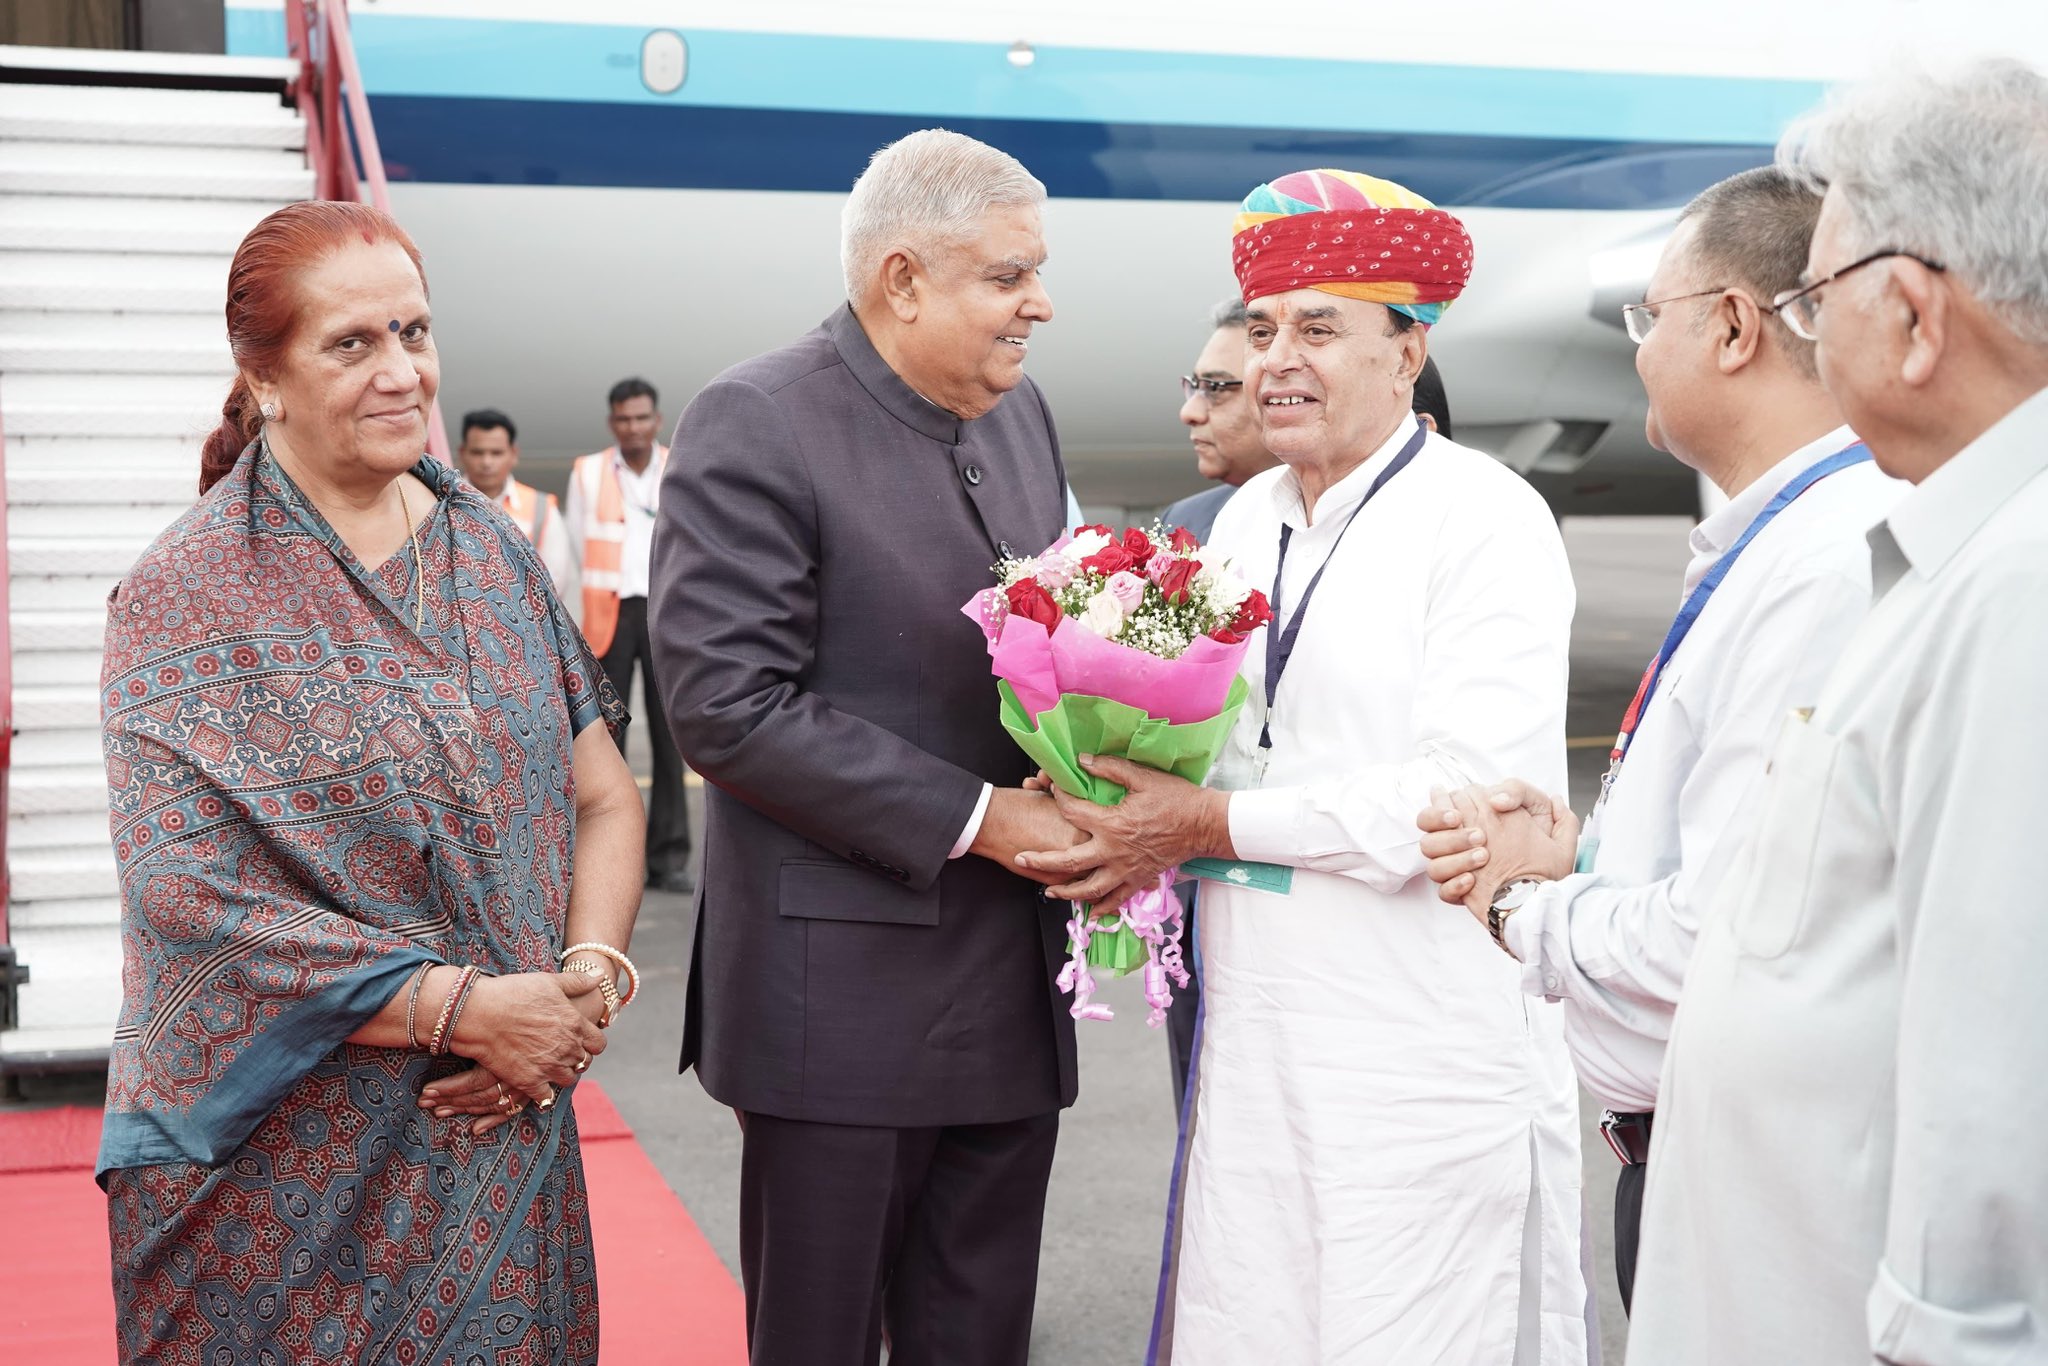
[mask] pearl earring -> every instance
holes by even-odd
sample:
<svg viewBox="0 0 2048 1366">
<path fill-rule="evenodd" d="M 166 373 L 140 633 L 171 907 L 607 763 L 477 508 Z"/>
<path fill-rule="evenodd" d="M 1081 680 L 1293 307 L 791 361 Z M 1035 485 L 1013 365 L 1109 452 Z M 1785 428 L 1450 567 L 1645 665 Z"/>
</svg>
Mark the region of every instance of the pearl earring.
<svg viewBox="0 0 2048 1366">
<path fill-rule="evenodd" d="M 277 416 L 276 406 L 272 403 L 266 402 L 261 404 L 259 410 L 262 417 L 267 421 L 274 421 Z"/>
</svg>

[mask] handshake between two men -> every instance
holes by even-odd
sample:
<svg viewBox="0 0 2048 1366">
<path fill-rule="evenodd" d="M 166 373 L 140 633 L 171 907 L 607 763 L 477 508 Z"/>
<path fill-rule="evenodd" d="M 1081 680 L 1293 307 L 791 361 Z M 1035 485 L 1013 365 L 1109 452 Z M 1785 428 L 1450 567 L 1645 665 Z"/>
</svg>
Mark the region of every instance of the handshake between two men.
<svg viewBox="0 0 2048 1366">
<path fill-rule="evenodd" d="M 1519 881 L 1557 881 L 1575 870 L 1581 824 L 1563 796 L 1550 796 L 1518 778 L 1490 785 L 1470 785 L 1453 793 L 1433 788 L 1430 805 L 1416 816 L 1427 873 L 1445 904 L 1463 905 L 1506 951 L 1498 926 L 1513 906 L 1505 906 L 1499 915 L 1492 913 L 1504 890 Z"/>
</svg>

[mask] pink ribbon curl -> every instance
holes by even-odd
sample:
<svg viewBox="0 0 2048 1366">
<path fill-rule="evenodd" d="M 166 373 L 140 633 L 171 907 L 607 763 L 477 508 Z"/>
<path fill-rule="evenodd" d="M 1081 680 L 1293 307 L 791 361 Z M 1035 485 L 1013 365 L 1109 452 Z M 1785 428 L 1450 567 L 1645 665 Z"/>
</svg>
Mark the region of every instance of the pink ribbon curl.
<svg viewBox="0 0 2048 1366">
<path fill-rule="evenodd" d="M 1070 1013 L 1074 1019 L 1113 1020 L 1113 1010 L 1092 1000 L 1097 984 L 1087 960 L 1089 942 L 1095 932 L 1112 932 L 1126 926 L 1146 945 L 1147 955 L 1141 978 L 1149 1009 L 1147 1026 L 1159 1028 L 1172 1001 L 1172 984 L 1187 989 L 1190 979 L 1184 965 L 1181 944 L 1183 929 L 1182 907 L 1173 893 L 1174 871 L 1163 870 L 1155 884 L 1126 899 L 1114 916 L 1097 918 L 1081 903 L 1074 903 L 1074 914 L 1068 922 L 1071 956 L 1056 981 L 1060 989 L 1074 995 Z"/>
</svg>

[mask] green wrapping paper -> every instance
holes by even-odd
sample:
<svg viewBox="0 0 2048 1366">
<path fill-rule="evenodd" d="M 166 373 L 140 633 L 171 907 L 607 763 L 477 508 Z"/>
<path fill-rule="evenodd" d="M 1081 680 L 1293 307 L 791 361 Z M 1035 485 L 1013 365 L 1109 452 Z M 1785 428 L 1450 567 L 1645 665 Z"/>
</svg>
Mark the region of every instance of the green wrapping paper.
<svg viewBox="0 0 2048 1366">
<path fill-rule="evenodd" d="M 998 680 L 1002 724 L 1020 746 L 1065 793 L 1102 805 L 1117 805 L 1126 791 L 1121 785 L 1087 773 L 1077 761 L 1080 754 L 1117 756 L 1198 784 L 1205 779 L 1232 731 L 1249 690 L 1242 677 L 1233 680 L 1222 712 L 1208 720 L 1175 725 L 1149 715 L 1143 710 L 1099 696 L 1063 694 L 1055 706 L 1031 718 L 1007 681 Z M 1120 977 L 1146 962 L 1145 944 L 1126 926 L 1112 934 L 1096 933 L 1089 939 L 1089 967 Z"/>
</svg>

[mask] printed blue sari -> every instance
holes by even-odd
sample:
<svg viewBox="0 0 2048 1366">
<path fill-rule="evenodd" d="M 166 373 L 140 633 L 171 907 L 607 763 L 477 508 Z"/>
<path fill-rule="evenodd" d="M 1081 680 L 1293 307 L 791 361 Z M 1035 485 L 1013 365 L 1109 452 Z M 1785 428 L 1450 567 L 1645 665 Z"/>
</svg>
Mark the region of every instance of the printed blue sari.
<svg viewBox="0 0 2048 1366">
<path fill-rule="evenodd" d="M 144 554 L 110 601 L 101 702 L 114 840 L 123 893 L 124 1003 L 112 1053 L 99 1174 L 108 1192 L 121 1360 L 179 1366 L 224 1363 L 595 1363 L 598 1343 L 595 1271 L 572 1099 L 475 1138 L 465 1117 L 441 1121 L 415 1105 L 424 1082 L 466 1068 L 462 1059 L 344 1043 L 428 961 L 475 964 L 495 974 L 555 970 L 565 926 L 574 844 L 573 736 L 624 714 L 528 542 L 499 508 L 431 459 L 413 470 L 437 495 L 419 538 L 427 625 L 415 632 L 416 570 L 409 546 L 368 572 L 259 444 Z"/>
</svg>

